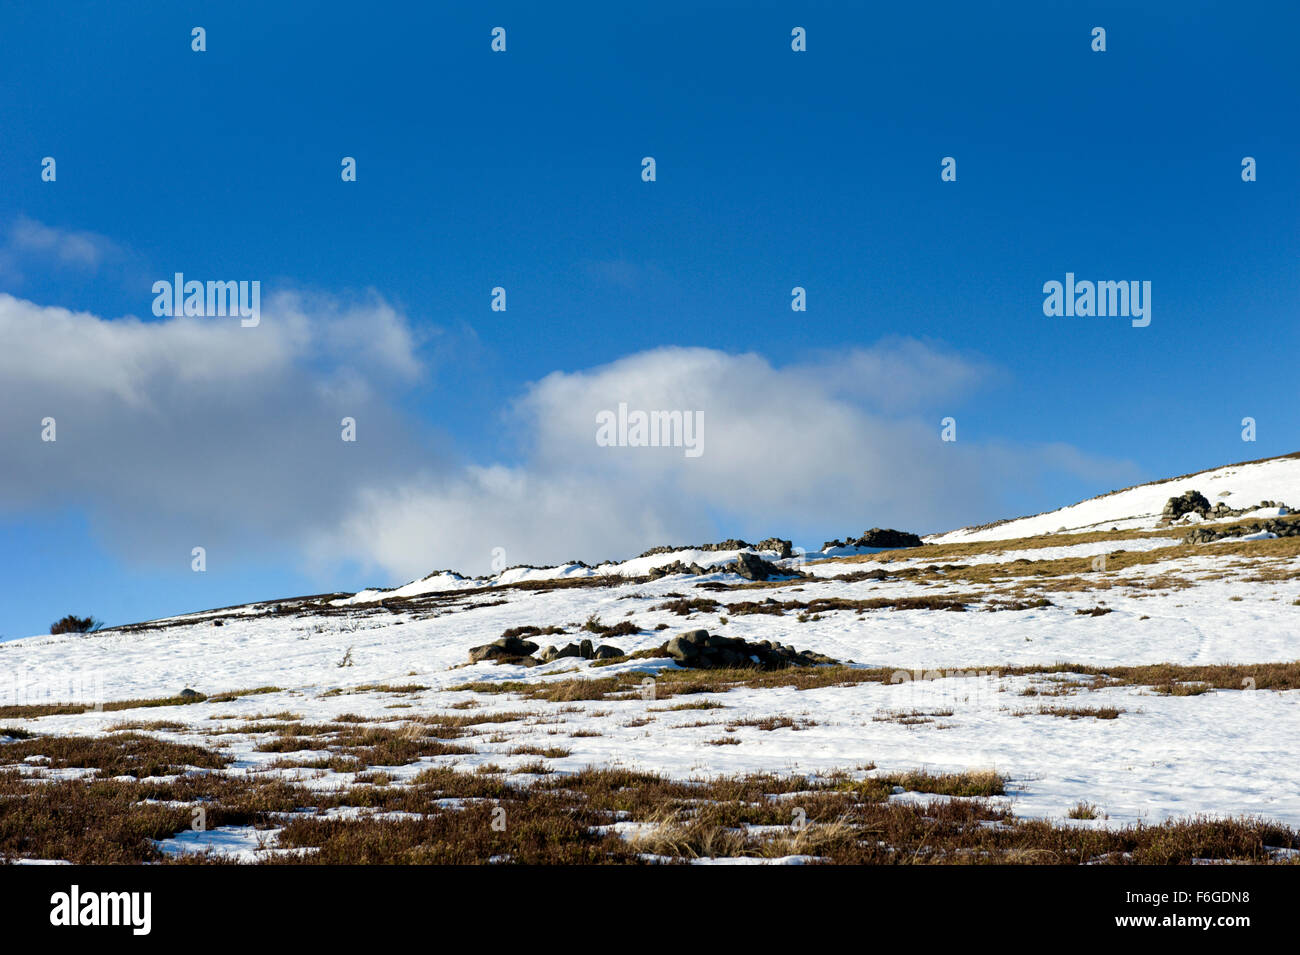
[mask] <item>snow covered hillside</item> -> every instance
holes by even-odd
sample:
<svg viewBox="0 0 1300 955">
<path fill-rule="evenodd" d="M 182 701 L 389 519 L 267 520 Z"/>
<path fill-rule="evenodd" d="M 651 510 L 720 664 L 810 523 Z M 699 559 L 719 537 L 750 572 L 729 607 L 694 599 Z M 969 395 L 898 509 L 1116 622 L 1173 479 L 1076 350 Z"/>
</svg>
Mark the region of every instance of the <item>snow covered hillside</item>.
<svg viewBox="0 0 1300 955">
<path fill-rule="evenodd" d="M 1158 524 L 1166 500 L 1192 489 L 1198 490 L 1213 503 L 1224 502 L 1234 509 L 1249 508 L 1262 501 L 1281 499 L 1300 502 L 1300 453 L 1281 457 L 1231 465 L 1117 491 L 1050 512 L 982 526 L 965 528 L 927 538 L 928 542 L 987 541 L 1055 533 L 1073 533 L 1114 528 L 1125 530 L 1153 528 Z"/>
<path fill-rule="evenodd" d="M 1300 764 L 1293 752 L 1300 721 L 1300 541 L 1282 504 L 1256 514 L 1259 502 L 1300 502 L 1300 456 L 1227 467 L 1122 491 L 1046 514 L 937 536 L 921 547 L 804 556 L 777 540 L 669 550 L 599 567 L 517 568 L 479 580 L 444 571 L 394 590 L 322 595 L 204 612 L 83 635 L 41 636 L 0 645 L 0 798 L 96 779 L 121 787 L 133 813 L 209 805 L 222 822 L 197 833 L 179 816 L 175 834 L 118 861 L 205 851 L 253 861 L 294 853 L 330 859 L 344 826 L 408 826 L 414 853 L 449 816 L 563 779 L 597 802 L 592 773 L 655 773 L 646 793 L 678 784 L 763 777 L 759 800 L 776 819 L 792 798 L 843 818 L 870 812 L 939 814 L 960 838 L 1016 838 L 1025 819 L 1095 833 L 1094 856 L 1142 850 L 1108 848 L 1108 833 L 1195 816 L 1264 818 L 1283 828 L 1260 838 L 1251 859 L 1287 858 L 1300 847 L 1284 827 L 1300 827 Z M 788 835 L 736 804 L 703 858 L 856 859 L 826 814 L 822 842 Z M 633 845 L 639 858 L 679 858 L 683 805 L 614 800 L 578 839 L 599 838 L 607 854 Z M 1190 544 L 1186 514 L 1161 525 L 1167 502 L 1192 490 L 1239 513 L 1212 519 L 1243 534 Z M 214 782 L 297 787 L 285 812 L 237 809 L 245 798 L 193 789 Z M 705 658 L 765 662 L 776 644 L 807 652 L 814 665 L 712 668 Z M 8 843 L 0 826 L 0 854 L 29 859 L 75 855 L 67 842 Z M 1189 853 L 1238 858 L 1206 841 Z M 1246 533 L 1261 519 L 1278 521 L 1279 533 Z M 502 859 L 529 851 L 513 842 L 491 851 Z"/>
</svg>

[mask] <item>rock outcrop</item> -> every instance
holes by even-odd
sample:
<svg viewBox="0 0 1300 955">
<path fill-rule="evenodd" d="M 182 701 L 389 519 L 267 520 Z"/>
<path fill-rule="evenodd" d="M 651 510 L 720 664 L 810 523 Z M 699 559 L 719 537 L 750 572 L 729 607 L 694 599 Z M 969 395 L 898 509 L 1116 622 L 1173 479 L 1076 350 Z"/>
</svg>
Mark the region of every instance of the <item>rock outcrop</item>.
<svg viewBox="0 0 1300 955">
<path fill-rule="evenodd" d="M 1216 530 L 1211 527 L 1199 526 L 1190 531 L 1184 538 L 1185 543 L 1198 544 L 1264 533 L 1269 533 L 1279 537 L 1300 536 L 1300 521 L 1287 521 L 1276 519 L 1268 519 Z"/>
<path fill-rule="evenodd" d="M 533 666 L 564 658 L 572 658 L 590 660 L 605 660 L 626 656 L 624 651 L 611 645 L 594 646 L 590 639 L 584 639 L 579 643 L 570 643 L 562 648 L 548 646 L 536 656 L 537 644 L 512 637 L 505 637 L 490 644 L 472 648 L 469 653 L 470 664 L 493 658 L 499 663 L 510 663 Z"/>
<path fill-rule="evenodd" d="M 837 663 L 833 658 L 807 651 L 799 651 L 790 646 L 769 641 L 750 642 L 740 638 L 709 634 L 708 630 L 698 629 L 684 632 L 670 639 L 664 646 L 664 653 L 680 666 L 701 669 L 756 668 L 767 670 L 781 669 L 793 666 L 808 666 Z"/>
<path fill-rule="evenodd" d="M 801 572 L 778 565 L 750 551 L 741 551 L 734 562 L 712 568 L 705 568 L 694 562 L 686 564 L 679 560 L 650 570 L 647 576 L 653 580 L 666 576 L 682 574 L 699 576 L 713 572 L 726 572 L 735 573 L 748 580 L 763 581 L 771 578 L 803 576 Z M 786 541 L 781 543 L 790 544 Z"/>
<path fill-rule="evenodd" d="M 923 546 L 923 540 L 916 534 L 892 529 L 872 528 L 859 537 L 849 537 L 845 541 L 835 540 L 824 542 L 822 549 L 845 547 L 880 548 L 892 549 Z"/>
<path fill-rule="evenodd" d="M 686 564 L 678 560 L 671 563 L 653 568 L 648 573 L 648 577 L 653 580 L 666 576 L 683 574 L 690 575 L 702 575 L 709 572 L 697 563 Z"/>
<path fill-rule="evenodd" d="M 655 556 L 661 554 L 692 550 L 710 552 L 741 550 L 773 551 L 777 553 L 777 559 L 787 559 L 793 555 L 792 541 L 771 537 L 753 544 L 737 539 L 730 539 L 715 543 L 696 545 L 663 545 L 652 548 L 638 556 L 643 557 Z"/>
<path fill-rule="evenodd" d="M 774 577 L 793 576 L 799 576 L 798 572 L 793 572 L 766 560 L 753 553 L 747 552 L 741 552 L 734 563 L 727 565 L 725 569 L 735 573 L 748 580 L 761 581 Z"/>
<path fill-rule="evenodd" d="M 1195 513 L 1204 519 L 1211 510 L 1211 504 L 1204 495 L 1195 490 L 1189 490 L 1180 495 L 1169 498 L 1163 510 L 1161 517 L 1161 523 L 1169 523 L 1182 519 L 1187 513 Z"/>
<path fill-rule="evenodd" d="M 1169 498 L 1163 510 L 1159 523 L 1163 525 L 1185 520 L 1188 514 L 1194 514 L 1203 520 L 1224 520 L 1239 516 L 1259 509 L 1277 509 L 1282 513 L 1287 513 L 1290 509 L 1280 501 L 1263 500 L 1256 505 L 1234 509 L 1221 501 L 1211 506 L 1206 497 L 1196 490 L 1189 490 L 1180 495 Z M 1232 530 L 1218 533 L 1218 537 L 1233 536 L 1252 532 Z M 1210 535 L 1207 540 L 1218 539 Z"/>
</svg>

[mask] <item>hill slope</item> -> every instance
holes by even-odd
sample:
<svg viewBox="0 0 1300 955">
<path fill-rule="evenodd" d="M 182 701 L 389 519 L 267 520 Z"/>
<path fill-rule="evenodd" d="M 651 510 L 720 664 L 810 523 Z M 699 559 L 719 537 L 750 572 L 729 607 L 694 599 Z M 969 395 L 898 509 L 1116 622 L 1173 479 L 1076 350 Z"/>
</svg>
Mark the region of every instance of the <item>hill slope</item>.
<svg viewBox="0 0 1300 955">
<path fill-rule="evenodd" d="M 1198 490 L 1212 503 L 1224 502 L 1233 509 L 1249 508 L 1263 501 L 1283 501 L 1300 506 L 1300 452 L 1286 456 L 1228 465 L 1191 474 L 1149 483 L 1113 492 L 1049 512 L 987 525 L 963 528 L 926 538 L 929 542 L 988 541 L 1055 533 L 1078 533 L 1115 527 L 1122 530 L 1151 529 L 1157 526 L 1166 500 L 1190 490 Z"/>
<path fill-rule="evenodd" d="M 157 843 L 163 854 L 209 849 L 252 861 L 301 850 L 328 858 L 339 826 L 361 841 L 374 829 L 374 853 L 415 851 L 435 828 L 560 780 L 587 793 L 588 809 L 566 808 L 572 849 L 598 829 L 605 848 L 649 830 L 656 855 L 783 855 L 849 859 L 876 836 L 839 837 L 834 820 L 859 817 L 870 835 L 886 808 L 915 822 L 916 845 L 902 835 L 895 851 L 936 852 L 931 820 L 945 818 L 958 854 L 967 818 L 981 839 L 1012 838 L 1023 819 L 1099 830 L 1192 817 L 1255 815 L 1300 828 L 1300 761 L 1293 759 L 1300 704 L 1300 536 L 1185 544 L 1186 528 L 1155 526 L 1166 499 L 1191 488 L 1235 504 L 1297 499 L 1300 460 L 1291 457 L 1225 467 L 1127 490 L 1040 516 L 943 535 L 918 548 L 801 561 L 766 552 L 785 572 L 765 581 L 737 576 L 735 544 L 650 555 L 602 568 L 517 569 L 479 581 L 444 572 L 398 590 L 320 595 L 199 613 L 90 634 L 34 637 L 0 645 L 0 790 L 54 799 L 65 790 L 30 783 L 98 775 L 124 790 L 125 812 L 159 813 L 158 805 L 178 805 L 177 836 Z M 838 660 L 839 665 L 718 671 L 695 668 L 666 642 L 697 627 L 725 637 L 783 644 Z M 183 807 L 222 779 L 221 786 L 293 785 L 294 819 L 234 803 L 211 832 L 190 833 Z M 655 802 L 675 784 L 756 775 L 763 781 L 727 783 L 728 814 L 704 846 L 669 828 L 693 802 Z M 559 647 L 587 639 L 622 651 L 608 660 L 529 653 L 469 664 L 469 651 L 508 634 Z M 786 793 L 795 793 L 826 839 L 775 844 Z M 79 841 L 9 841 L 0 830 L 0 856 L 74 855 Z M 1300 838 L 1272 831 L 1253 861 L 1300 849 Z M 608 815 L 572 831 L 573 814 L 601 806 Z M 649 571 L 677 559 L 698 569 L 654 578 Z M 970 801 L 969 818 L 932 805 L 933 800 Z M 1218 858 L 1225 850 L 1197 841 L 1184 854 Z M 666 782 L 629 783 L 628 772 L 659 774 Z M 105 859 L 102 840 L 85 842 L 87 858 Z M 644 784 L 642 801 L 608 796 Z M 514 844 L 484 851 L 503 856 L 532 850 Z M 215 812 L 231 794 L 204 792 Z"/>
</svg>

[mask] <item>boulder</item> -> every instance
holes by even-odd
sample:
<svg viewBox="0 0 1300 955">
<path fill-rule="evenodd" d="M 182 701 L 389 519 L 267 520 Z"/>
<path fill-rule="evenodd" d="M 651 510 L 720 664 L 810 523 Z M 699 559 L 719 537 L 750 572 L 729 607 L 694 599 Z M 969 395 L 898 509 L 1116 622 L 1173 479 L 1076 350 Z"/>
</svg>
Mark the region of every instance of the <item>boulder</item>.
<svg viewBox="0 0 1300 955">
<path fill-rule="evenodd" d="M 922 546 L 923 542 L 918 535 L 893 529 L 871 528 L 860 537 L 850 543 L 855 546 L 864 547 L 899 548 Z"/>
<path fill-rule="evenodd" d="M 192 700 L 201 698 L 202 694 L 188 687 L 185 688 L 178 694 L 179 698 L 186 700 Z"/>
<path fill-rule="evenodd" d="M 916 534 L 893 529 L 871 528 L 858 537 L 849 536 L 845 541 L 837 539 L 824 542 L 822 546 L 823 550 L 834 548 L 853 547 L 892 549 L 923 546 L 923 540 Z"/>
<path fill-rule="evenodd" d="M 488 659 L 515 658 L 528 657 L 539 649 L 537 644 L 517 637 L 503 637 L 491 643 L 471 648 L 469 652 L 469 659 L 472 664 Z"/>
<path fill-rule="evenodd" d="M 666 645 L 666 654 L 677 662 L 684 666 L 693 665 L 693 661 L 700 656 L 701 650 L 706 644 L 709 633 L 705 630 L 694 630 L 677 635 L 670 639 Z"/>
<path fill-rule="evenodd" d="M 626 655 L 624 651 L 612 645 L 601 645 L 595 649 L 593 656 L 594 660 L 603 660 L 622 657 Z"/>
<path fill-rule="evenodd" d="M 741 552 L 734 564 L 729 565 L 729 569 L 745 579 L 759 581 L 767 580 L 771 577 L 790 576 L 790 572 L 750 552 Z"/>
<path fill-rule="evenodd" d="M 832 658 L 768 641 L 750 642 L 741 638 L 710 634 L 705 630 L 692 630 L 675 636 L 664 645 L 663 652 L 681 667 L 704 669 L 753 668 L 768 670 L 837 662 Z"/>
<path fill-rule="evenodd" d="M 581 649 L 578 644 L 570 643 L 560 650 L 553 646 L 548 646 L 540 655 L 541 662 L 550 662 L 557 659 L 568 658 L 576 658 L 582 656 Z"/>
</svg>

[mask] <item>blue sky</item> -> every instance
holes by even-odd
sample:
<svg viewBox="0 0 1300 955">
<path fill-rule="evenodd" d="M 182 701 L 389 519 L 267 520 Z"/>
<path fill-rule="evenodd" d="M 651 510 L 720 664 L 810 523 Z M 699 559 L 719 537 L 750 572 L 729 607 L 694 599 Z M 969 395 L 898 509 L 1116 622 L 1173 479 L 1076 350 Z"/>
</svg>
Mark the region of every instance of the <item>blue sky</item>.
<svg viewBox="0 0 1300 955">
<path fill-rule="evenodd" d="M 866 11 L 852 4 L 657 3 L 626 10 L 603 4 L 276 5 L 233 2 L 28 5 L 0 13 L 7 54 L 0 60 L 0 291 L 11 297 L 9 383 L 0 382 L 7 477 L 0 477 L 0 636 L 40 632 L 64 612 L 93 613 L 111 623 L 277 596 L 400 582 L 447 565 L 481 573 L 496 545 L 515 563 L 616 557 L 660 542 L 780 534 L 810 545 L 876 524 L 926 531 L 1052 508 L 1129 483 L 1295 450 L 1294 382 L 1273 367 L 1295 348 L 1299 206 L 1294 4 L 958 3 Z M 702 409 L 722 448 L 692 475 L 687 462 L 587 456 L 586 403 L 666 396 Z M 151 284 L 180 270 L 193 279 L 260 279 L 265 297 L 288 295 L 253 335 L 174 344 L 151 311 Z M 1072 270 L 1081 278 L 1150 280 L 1153 322 L 1140 330 L 1117 318 L 1045 318 L 1041 285 Z M 338 418 L 364 407 L 358 445 L 339 447 Z M 44 407 L 60 407 L 57 449 L 38 443 Z M 766 410 L 732 400 L 748 388 L 785 396 Z M 941 417 L 958 419 L 955 447 L 937 448 Z M 90 316 L 50 332 L 51 307 Z M 190 571 L 191 545 L 208 546 L 208 572 Z M 340 157 L 357 157 L 358 181 L 340 181 Z M 941 157 L 957 157 L 957 182 L 940 182 Z M 1241 157 L 1258 159 L 1258 182 L 1241 182 Z M 807 28 L 807 52 L 790 51 L 791 27 Z M 794 285 L 808 289 L 807 313 L 789 309 Z M 488 309 L 493 286 L 507 288 L 507 312 Z M 507 52 L 489 50 L 492 27 L 507 28 Z M 1257 418 L 1258 441 L 1242 442 L 1240 419 Z M 56 157 L 57 182 L 40 181 L 43 156 Z M 189 49 L 194 25 L 207 29 L 207 52 Z M 1092 27 L 1107 29 L 1107 52 L 1090 50 Z M 657 159 L 657 182 L 640 181 L 645 155 Z M 116 369 L 131 383 L 85 386 Z"/>
</svg>

